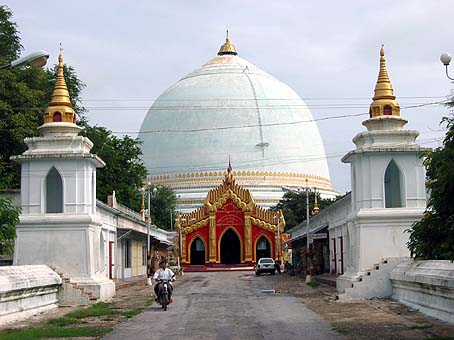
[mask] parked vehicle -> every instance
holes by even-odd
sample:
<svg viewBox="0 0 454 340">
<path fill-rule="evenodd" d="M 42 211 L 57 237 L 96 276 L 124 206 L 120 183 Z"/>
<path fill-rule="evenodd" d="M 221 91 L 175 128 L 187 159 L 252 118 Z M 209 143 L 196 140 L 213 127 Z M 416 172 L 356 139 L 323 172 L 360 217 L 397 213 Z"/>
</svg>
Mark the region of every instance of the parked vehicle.
<svg viewBox="0 0 454 340">
<path fill-rule="evenodd" d="M 275 275 L 275 263 L 273 259 L 271 258 L 260 258 L 257 262 L 255 268 L 255 274 L 258 276 L 263 273 L 270 273 L 271 275 Z"/>
</svg>

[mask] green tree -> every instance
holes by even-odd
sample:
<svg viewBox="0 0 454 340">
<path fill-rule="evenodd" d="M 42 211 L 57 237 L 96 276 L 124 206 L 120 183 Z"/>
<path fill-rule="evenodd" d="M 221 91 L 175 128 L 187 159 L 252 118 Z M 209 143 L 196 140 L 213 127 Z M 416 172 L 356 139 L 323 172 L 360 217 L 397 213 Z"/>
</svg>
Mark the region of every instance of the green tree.
<svg viewBox="0 0 454 340">
<path fill-rule="evenodd" d="M 454 261 L 454 147 L 454 116 L 443 118 L 442 123 L 446 123 L 448 130 L 441 146 L 432 151 L 425 154 L 424 164 L 427 170 L 426 175 L 427 186 L 430 191 L 430 195 L 427 208 L 421 221 L 416 222 L 409 231 L 411 235 L 407 244 L 413 257 L 425 259 L 438 260 L 444 259 Z M 448 106 L 454 107 L 454 97 Z"/>
<path fill-rule="evenodd" d="M 166 230 L 170 230 L 171 226 L 175 229 L 173 224 L 175 220 L 176 216 L 176 195 L 174 191 L 170 188 L 166 186 L 152 186 L 147 186 L 146 190 L 152 193 L 150 197 L 150 210 L 151 220 L 153 224 L 162 229 Z"/>
<path fill-rule="evenodd" d="M 95 126 L 86 126 L 82 134 L 89 138 L 95 144 L 91 152 L 98 155 L 107 165 L 103 168 L 97 170 L 97 198 L 105 202 L 108 195 L 115 191 L 117 200 L 132 209 L 139 210 L 141 205 L 141 193 L 140 191 L 143 186 L 143 182 L 146 177 L 147 173 L 146 169 L 140 157 L 142 153 L 140 146 L 142 142 L 138 139 L 134 139 L 129 136 L 117 137 L 109 130 L 103 127 Z"/>
<path fill-rule="evenodd" d="M 283 197 L 280 201 L 272 210 L 277 210 L 281 209 L 285 218 L 286 224 L 286 230 L 289 230 L 303 221 L 306 220 L 306 191 L 287 191 Z M 325 208 L 335 202 L 337 200 L 327 199 L 322 199 L 317 191 L 317 197 L 318 205 L 321 210 Z M 312 208 L 314 207 L 315 199 L 315 192 L 311 191 L 309 195 L 310 216 L 312 216 Z"/>
<path fill-rule="evenodd" d="M 43 113 L 50 101 L 57 74 L 57 65 L 49 69 L 37 69 L 26 67 L 4 70 L 0 71 L 0 189 L 11 188 L 19 188 L 20 182 L 20 165 L 10 160 L 11 156 L 23 153 L 26 149 L 24 138 L 38 135 L 38 127 L 43 124 Z M 119 202 L 133 209 L 139 210 L 141 199 L 139 190 L 146 175 L 146 170 L 139 157 L 141 153 L 139 140 L 126 136 L 120 138 L 116 137 L 107 129 L 100 127 L 91 127 L 88 123 L 86 116 L 86 111 L 81 102 L 81 93 L 85 86 L 71 66 L 64 64 L 64 75 L 73 106 L 78 116 L 78 124 L 85 128 L 84 134 L 95 143 L 92 152 L 99 155 L 107 164 L 105 168 L 99 169 L 97 179 L 97 197 L 104 202 L 108 194 L 115 190 Z M 8 7 L 0 5 L 0 62 L 4 63 L 17 59 L 23 49 L 16 23 L 12 22 L 12 14 Z"/>
<path fill-rule="evenodd" d="M 0 255 L 10 255 L 13 253 L 14 245 L 14 240 L 16 236 L 16 232 L 15 227 L 19 222 L 20 208 L 16 207 L 11 200 L 10 198 L 0 197 Z"/>
<path fill-rule="evenodd" d="M 56 77 L 56 66 L 51 69 L 40 69 L 25 67 L 7 69 L 0 71 L 0 189 L 11 188 L 18 188 L 20 183 L 20 166 L 10 160 L 10 156 L 20 154 L 26 150 L 26 146 L 23 141 L 25 137 L 38 136 L 38 128 L 43 122 L 43 113 L 50 100 Z M 0 64 L 4 64 L 18 58 L 23 48 L 20 42 L 20 38 L 16 23 L 11 20 L 12 14 L 8 7 L 0 5 Z M 79 120 L 82 125 L 86 124 L 85 116 L 86 110 L 81 104 L 80 94 L 85 85 L 79 80 L 74 70 L 69 66 L 64 65 L 64 73 L 73 104 L 79 116 Z"/>
</svg>

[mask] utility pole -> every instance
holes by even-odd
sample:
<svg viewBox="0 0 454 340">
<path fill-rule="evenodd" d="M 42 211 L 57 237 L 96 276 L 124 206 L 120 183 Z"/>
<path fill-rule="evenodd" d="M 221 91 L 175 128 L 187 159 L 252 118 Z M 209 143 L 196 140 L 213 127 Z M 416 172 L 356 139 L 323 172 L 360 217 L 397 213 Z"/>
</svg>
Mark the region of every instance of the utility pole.
<svg viewBox="0 0 454 340">
<path fill-rule="evenodd" d="M 307 261 L 306 266 L 307 264 L 306 282 L 311 282 L 311 275 L 310 271 L 311 267 L 310 248 L 310 231 L 309 227 L 310 222 L 309 218 L 309 194 L 310 190 L 308 184 L 308 180 L 306 177 L 306 214 L 307 230 L 306 234 L 307 238 Z"/>
</svg>

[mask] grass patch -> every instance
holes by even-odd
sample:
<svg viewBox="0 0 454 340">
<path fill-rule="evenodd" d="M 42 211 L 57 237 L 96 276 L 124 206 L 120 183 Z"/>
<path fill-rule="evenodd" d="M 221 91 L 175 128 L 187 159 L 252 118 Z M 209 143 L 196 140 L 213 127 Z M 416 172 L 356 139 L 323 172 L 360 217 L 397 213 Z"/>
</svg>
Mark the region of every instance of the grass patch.
<svg viewBox="0 0 454 340">
<path fill-rule="evenodd" d="M 414 325 L 416 326 L 411 326 L 408 328 L 415 329 L 426 329 L 431 328 L 434 326 L 432 325 Z"/>
<path fill-rule="evenodd" d="M 81 319 L 89 317 L 94 317 L 112 315 L 118 314 L 119 313 L 115 311 L 110 308 L 111 304 L 107 303 L 100 302 L 98 303 L 93 305 L 87 308 L 81 308 L 69 313 L 65 315 L 65 317 L 70 318 L 77 319 Z"/>
<path fill-rule="evenodd" d="M 351 330 L 340 328 L 333 327 L 335 328 L 331 328 L 335 331 L 340 334 L 347 334 L 351 333 Z"/>
<path fill-rule="evenodd" d="M 7 329 L 0 331 L 0 340 L 27 340 L 48 338 L 79 337 L 98 337 L 104 335 L 108 333 L 113 329 L 109 328 L 64 328 L 53 326 L 42 326 L 26 329 Z"/>
<path fill-rule="evenodd" d="M 133 309 L 135 310 L 131 310 L 124 312 L 123 312 L 120 314 L 128 318 L 132 318 L 132 317 L 142 313 L 144 311 L 141 309 Z"/>
<path fill-rule="evenodd" d="M 155 299 L 149 299 L 151 300 L 147 300 L 144 305 L 145 307 L 153 305 L 155 301 L 153 300 Z"/>
<path fill-rule="evenodd" d="M 307 282 L 306 285 L 311 286 L 309 287 L 315 288 L 321 285 L 319 284 L 321 283 L 314 281 L 310 281 L 312 282 Z"/>
<path fill-rule="evenodd" d="M 68 316 L 64 316 L 62 317 L 48 320 L 47 324 L 59 327 L 64 327 L 73 324 L 81 324 L 82 322 L 83 321 L 74 318 L 66 317 Z"/>
</svg>

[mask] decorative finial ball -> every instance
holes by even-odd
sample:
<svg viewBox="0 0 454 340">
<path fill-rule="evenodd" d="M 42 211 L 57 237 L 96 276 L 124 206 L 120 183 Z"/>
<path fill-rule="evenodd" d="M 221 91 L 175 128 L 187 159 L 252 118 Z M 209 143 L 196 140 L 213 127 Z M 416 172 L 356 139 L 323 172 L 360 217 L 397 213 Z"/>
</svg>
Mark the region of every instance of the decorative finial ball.
<svg viewBox="0 0 454 340">
<path fill-rule="evenodd" d="M 441 62 L 446 66 L 448 66 L 450 63 L 451 59 L 452 59 L 450 54 L 448 53 L 443 53 L 440 57 Z"/>
</svg>

